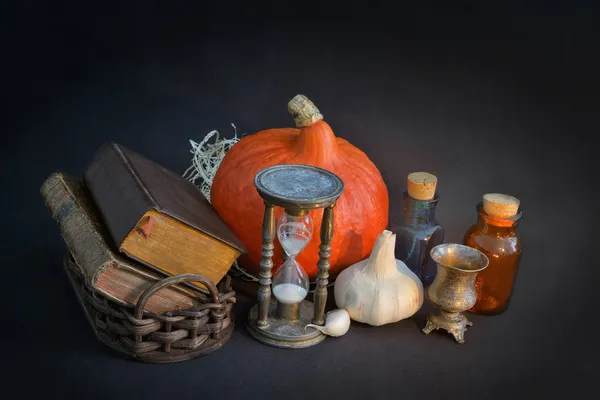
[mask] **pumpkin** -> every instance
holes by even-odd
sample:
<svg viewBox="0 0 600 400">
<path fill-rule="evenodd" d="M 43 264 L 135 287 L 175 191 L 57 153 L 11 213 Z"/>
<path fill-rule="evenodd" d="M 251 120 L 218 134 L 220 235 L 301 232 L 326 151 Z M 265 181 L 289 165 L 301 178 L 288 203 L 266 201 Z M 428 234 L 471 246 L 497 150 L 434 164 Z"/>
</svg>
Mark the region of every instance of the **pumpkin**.
<svg viewBox="0 0 600 400">
<path fill-rule="evenodd" d="M 323 168 L 338 175 L 344 183 L 345 189 L 334 210 L 334 236 L 331 244 L 330 275 L 334 277 L 345 268 L 368 257 L 379 234 L 387 228 L 389 208 L 388 191 L 379 171 L 366 154 L 342 138 L 336 137 L 315 105 L 303 95 L 297 95 L 288 103 L 288 110 L 295 119 L 296 128 L 281 128 L 264 130 L 243 138 L 226 153 L 214 177 L 211 189 L 211 203 L 221 217 L 247 248 L 247 253 L 239 258 L 240 264 L 251 273 L 258 275 L 260 268 L 262 237 L 261 231 L 265 205 L 254 185 L 254 177 L 261 169 L 280 164 L 303 164 Z M 323 210 L 310 211 L 314 229 L 311 241 L 297 258 L 311 280 L 316 277 L 320 237 L 320 228 Z M 276 244 L 273 260 L 276 269 L 282 262 L 282 250 L 275 239 Z M 275 215 L 278 219 L 283 210 L 277 206 Z"/>
</svg>

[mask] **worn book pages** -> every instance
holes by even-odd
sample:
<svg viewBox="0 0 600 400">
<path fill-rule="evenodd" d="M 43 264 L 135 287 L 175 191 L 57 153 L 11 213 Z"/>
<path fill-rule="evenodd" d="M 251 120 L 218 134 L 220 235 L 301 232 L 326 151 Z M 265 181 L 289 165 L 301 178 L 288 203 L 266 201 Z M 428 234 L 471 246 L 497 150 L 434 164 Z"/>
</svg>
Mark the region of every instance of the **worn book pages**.
<svg viewBox="0 0 600 400">
<path fill-rule="evenodd" d="M 107 234 L 104 225 L 98 217 L 98 212 L 85 186 L 79 181 L 65 174 L 53 173 L 44 183 L 41 188 L 41 193 L 50 212 L 57 223 L 69 251 L 85 277 L 86 284 L 106 297 L 122 305 L 135 305 L 141 294 L 156 281 L 164 277 L 133 261 L 127 260 L 119 256 L 106 241 Z M 200 304 L 197 299 L 206 295 L 186 287 L 175 286 L 158 291 L 148 302 L 144 310 L 159 314 L 170 311 L 192 308 Z"/>
</svg>

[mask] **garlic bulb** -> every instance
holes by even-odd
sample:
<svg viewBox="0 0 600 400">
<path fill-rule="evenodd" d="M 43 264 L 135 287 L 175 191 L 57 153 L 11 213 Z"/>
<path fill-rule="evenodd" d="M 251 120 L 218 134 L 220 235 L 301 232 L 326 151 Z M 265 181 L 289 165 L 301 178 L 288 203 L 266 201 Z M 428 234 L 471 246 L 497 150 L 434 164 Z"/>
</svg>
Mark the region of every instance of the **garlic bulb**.
<svg viewBox="0 0 600 400">
<path fill-rule="evenodd" d="M 424 294 L 423 285 L 417 276 L 401 261 L 395 259 L 394 251 L 396 235 L 386 229 L 379 235 L 369 258 L 361 261 L 347 268 L 340 273 L 335 281 L 334 292 L 335 300 L 338 307 L 346 309 L 353 320 L 375 326 L 396 322 L 410 317 L 416 313 L 423 304 Z"/>
<path fill-rule="evenodd" d="M 335 337 L 341 336 L 345 334 L 349 329 L 351 320 L 349 314 L 346 310 L 342 309 L 337 309 L 327 313 L 326 317 L 325 326 L 320 326 L 312 324 L 308 324 L 305 328 L 312 327 L 320 331 L 324 334 Z"/>
</svg>

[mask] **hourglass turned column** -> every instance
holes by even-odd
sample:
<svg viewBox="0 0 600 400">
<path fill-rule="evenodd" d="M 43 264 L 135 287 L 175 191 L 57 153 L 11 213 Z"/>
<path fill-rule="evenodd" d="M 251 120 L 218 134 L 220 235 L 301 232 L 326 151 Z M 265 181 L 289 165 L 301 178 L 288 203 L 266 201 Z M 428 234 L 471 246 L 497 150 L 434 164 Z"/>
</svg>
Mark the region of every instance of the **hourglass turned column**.
<svg viewBox="0 0 600 400">
<path fill-rule="evenodd" d="M 324 311 L 327 298 L 328 271 L 330 266 L 330 262 L 329 260 L 331 248 L 331 241 L 333 237 L 334 228 L 333 225 L 333 210 L 336 204 L 332 204 L 324 210 L 321 226 L 321 240 L 318 266 L 319 270 L 317 274 L 317 285 L 315 291 L 315 299 L 313 324 L 318 325 L 323 325 L 325 321 L 325 316 Z"/>
<path fill-rule="evenodd" d="M 344 188 L 343 182 L 335 174 L 319 168 L 303 165 L 278 165 L 260 171 L 255 178 L 255 186 L 265 202 L 265 211 L 263 224 L 263 242 L 258 302 L 250 311 L 247 327 L 252 336 L 263 343 L 276 347 L 289 348 L 302 348 L 312 346 L 324 340 L 326 336 L 317 330 L 304 328 L 309 324 L 323 325 L 326 300 L 330 251 L 333 234 L 333 209 Z M 296 258 L 313 238 L 313 223 L 309 211 L 318 209 L 324 209 L 321 225 L 317 285 L 314 296 L 314 304 L 305 299 L 308 293 L 309 281 L 308 276 Z M 271 280 L 272 260 L 275 234 L 285 254 L 284 261 Z M 275 226 L 275 205 L 285 208 Z"/>
</svg>

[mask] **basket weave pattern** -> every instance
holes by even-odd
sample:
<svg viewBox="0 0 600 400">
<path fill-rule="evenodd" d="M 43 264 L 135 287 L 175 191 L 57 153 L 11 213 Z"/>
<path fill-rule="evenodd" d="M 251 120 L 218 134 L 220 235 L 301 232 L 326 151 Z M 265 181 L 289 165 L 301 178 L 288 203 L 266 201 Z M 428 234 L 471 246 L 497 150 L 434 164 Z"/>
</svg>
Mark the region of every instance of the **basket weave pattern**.
<svg viewBox="0 0 600 400">
<path fill-rule="evenodd" d="M 143 293 L 135 306 L 124 306 L 110 300 L 88 287 L 79 270 L 70 257 L 65 257 L 64 265 L 71 283 L 99 340 L 119 352 L 123 356 L 145 362 L 158 363 L 167 363 L 188 360 L 211 352 L 221 347 L 231 336 L 234 324 L 231 315 L 231 310 L 235 301 L 235 292 L 231 289 L 229 276 L 219 283 L 218 288 L 201 275 L 193 274 L 177 275 L 160 280 Z M 195 309 L 171 312 L 160 315 L 142 311 L 146 303 L 153 294 L 162 288 L 184 282 L 200 282 L 209 290 L 209 295 L 199 297 L 204 303 Z"/>
</svg>

